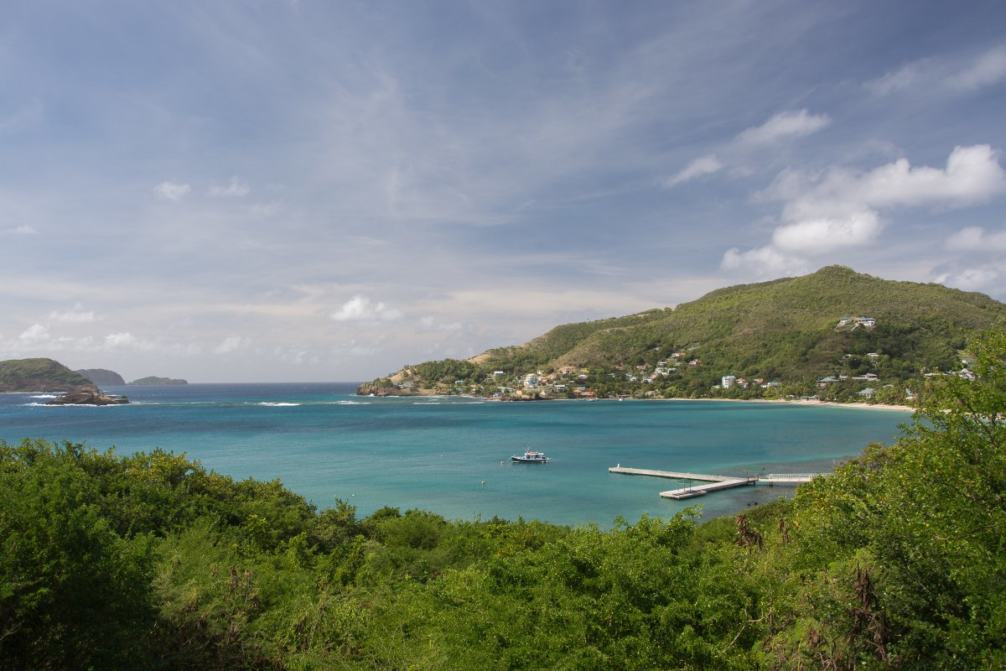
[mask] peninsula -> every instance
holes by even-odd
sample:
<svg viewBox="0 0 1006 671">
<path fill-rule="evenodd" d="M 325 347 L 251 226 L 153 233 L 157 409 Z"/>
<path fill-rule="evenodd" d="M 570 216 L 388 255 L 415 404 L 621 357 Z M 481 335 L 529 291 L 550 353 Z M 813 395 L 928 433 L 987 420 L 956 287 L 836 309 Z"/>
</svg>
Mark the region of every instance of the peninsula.
<svg viewBox="0 0 1006 671">
<path fill-rule="evenodd" d="M 130 403 L 126 397 L 105 394 L 89 379 L 80 373 L 73 371 L 56 361 L 48 358 L 33 358 L 27 359 L 0 361 L 0 392 L 53 392 L 61 394 L 47 401 L 51 405 L 118 405 Z"/>
<path fill-rule="evenodd" d="M 941 285 L 887 280 L 860 273 L 844 266 L 829 266 L 809 275 L 718 289 L 693 302 L 616 318 L 562 325 L 523 345 L 492 349 L 467 360 L 448 359 L 405 366 L 393 374 L 358 386 L 360 395 L 399 395 L 468 394 L 503 400 L 537 400 L 575 398 L 657 398 L 794 399 L 910 405 L 925 379 L 940 376 L 973 377 L 965 341 L 979 332 L 1006 324 L 1006 305 L 979 293 L 958 291 Z"/>
</svg>

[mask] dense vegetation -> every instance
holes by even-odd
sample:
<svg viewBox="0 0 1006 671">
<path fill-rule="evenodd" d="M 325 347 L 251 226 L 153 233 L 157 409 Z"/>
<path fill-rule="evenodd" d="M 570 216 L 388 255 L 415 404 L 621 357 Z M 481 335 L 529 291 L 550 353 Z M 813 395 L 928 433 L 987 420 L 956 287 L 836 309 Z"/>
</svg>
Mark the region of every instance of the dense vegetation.
<svg viewBox="0 0 1006 671">
<path fill-rule="evenodd" d="M 432 388 L 443 394 L 461 391 L 487 394 L 499 386 L 491 373 L 502 370 L 516 385 L 524 373 L 575 369 L 590 376 L 584 383 L 600 397 L 617 394 L 694 397 L 720 395 L 742 398 L 816 394 L 826 400 L 853 400 L 865 386 L 874 386 L 880 400 L 904 403 L 906 386 L 915 386 L 925 373 L 959 371 L 965 342 L 976 333 L 1006 324 L 1006 306 L 982 294 L 963 292 L 938 285 L 884 280 L 833 265 L 806 276 L 724 288 L 673 309 L 654 310 L 626 317 L 559 326 L 522 346 L 494 349 L 467 362 L 449 360 L 407 367 L 406 372 L 361 389 L 366 393 L 408 378 L 414 386 Z M 848 383 L 820 386 L 818 380 L 829 376 L 853 378 L 870 372 L 880 380 L 869 385 Z M 714 389 L 726 374 L 760 382 L 725 393 Z M 838 327 L 842 317 L 869 316 L 877 321 L 871 328 Z M 643 380 L 663 359 L 669 371 L 651 380 Z"/>
<path fill-rule="evenodd" d="M 234 481 L 176 455 L 159 452 L 123 457 L 66 444 L 27 441 L 18 446 L 0 445 L 0 669 L 195 669 L 997 669 L 1006 666 L 1006 427 L 1006 334 L 998 332 L 972 344 L 976 381 L 936 377 L 922 395 L 917 419 L 895 446 L 872 446 L 833 475 L 800 487 L 794 499 L 751 510 L 746 516 L 697 524 L 694 514 L 617 524 L 612 530 L 557 527 L 531 521 L 448 522 L 428 512 L 383 509 L 363 520 L 345 503 L 320 513 L 276 482 Z"/>
<path fill-rule="evenodd" d="M 84 386 L 92 386 L 91 381 L 79 373 L 73 371 L 52 359 L 44 358 L 25 359 L 0 361 L 0 392 L 27 391 L 65 391 Z"/>
</svg>

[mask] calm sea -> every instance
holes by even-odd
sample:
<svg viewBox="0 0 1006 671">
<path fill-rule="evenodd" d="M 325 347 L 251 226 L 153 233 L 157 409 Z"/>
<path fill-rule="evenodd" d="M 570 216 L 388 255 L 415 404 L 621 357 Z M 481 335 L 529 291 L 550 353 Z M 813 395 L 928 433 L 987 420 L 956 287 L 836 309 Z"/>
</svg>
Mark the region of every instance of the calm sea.
<svg viewBox="0 0 1006 671">
<path fill-rule="evenodd" d="M 322 508 L 344 498 L 365 515 L 384 505 L 431 510 L 450 518 L 524 517 L 569 524 L 592 523 L 610 527 L 617 515 L 634 522 L 642 514 L 669 516 L 691 504 L 700 504 L 706 517 L 733 513 L 757 502 L 792 493 L 792 488 L 746 487 L 683 502 L 659 499 L 658 491 L 682 486 L 676 481 L 608 474 L 612 465 L 733 475 L 825 471 L 873 441 L 891 442 L 909 416 L 904 413 L 837 408 L 713 402 L 565 401 L 530 403 L 495 403 L 466 398 L 361 398 L 353 395 L 353 384 L 292 384 L 202 385 L 108 388 L 110 393 L 127 393 L 133 404 L 113 407 L 44 407 L 45 399 L 29 394 L 0 394 L 0 438 L 12 442 L 27 437 L 80 441 L 100 450 L 114 446 L 121 454 L 159 448 L 186 453 L 214 470 L 239 478 L 276 479 Z M 528 448 L 545 451 L 553 460 L 549 465 L 511 465 L 509 456 Z"/>
</svg>

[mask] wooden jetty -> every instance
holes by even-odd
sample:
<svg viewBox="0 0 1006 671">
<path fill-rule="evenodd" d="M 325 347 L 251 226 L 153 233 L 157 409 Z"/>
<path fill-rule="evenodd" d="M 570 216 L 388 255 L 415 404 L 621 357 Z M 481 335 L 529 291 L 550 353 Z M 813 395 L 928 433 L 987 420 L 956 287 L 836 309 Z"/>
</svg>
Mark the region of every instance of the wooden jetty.
<svg viewBox="0 0 1006 671">
<path fill-rule="evenodd" d="M 619 464 L 608 469 L 611 473 L 705 482 L 706 484 L 688 486 L 660 492 L 660 497 L 680 500 L 704 495 L 708 493 L 743 486 L 753 486 L 760 483 L 772 485 L 777 484 L 802 484 L 822 474 L 803 473 L 799 474 L 772 474 L 761 476 L 743 477 L 703 474 L 624 467 Z"/>
</svg>

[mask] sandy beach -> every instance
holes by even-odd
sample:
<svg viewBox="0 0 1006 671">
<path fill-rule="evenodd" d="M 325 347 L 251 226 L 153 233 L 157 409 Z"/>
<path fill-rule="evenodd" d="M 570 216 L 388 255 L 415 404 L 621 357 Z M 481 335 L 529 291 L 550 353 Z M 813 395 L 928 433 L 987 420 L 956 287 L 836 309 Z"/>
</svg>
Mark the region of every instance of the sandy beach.
<svg viewBox="0 0 1006 671">
<path fill-rule="evenodd" d="M 701 402 L 748 403 L 780 404 L 813 406 L 821 406 L 886 411 L 893 411 L 915 413 L 915 408 L 910 406 L 889 404 L 872 404 L 860 402 L 846 403 L 812 400 L 761 399 L 734 399 L 712 398 L 670 398 L 666 399 L 655 399 L 660 400 Z"/>
</svg>

